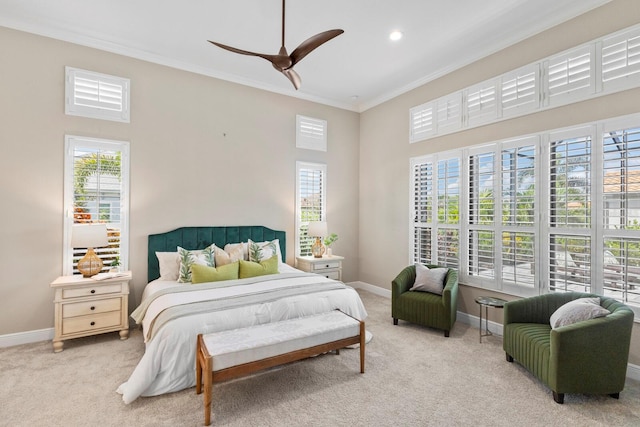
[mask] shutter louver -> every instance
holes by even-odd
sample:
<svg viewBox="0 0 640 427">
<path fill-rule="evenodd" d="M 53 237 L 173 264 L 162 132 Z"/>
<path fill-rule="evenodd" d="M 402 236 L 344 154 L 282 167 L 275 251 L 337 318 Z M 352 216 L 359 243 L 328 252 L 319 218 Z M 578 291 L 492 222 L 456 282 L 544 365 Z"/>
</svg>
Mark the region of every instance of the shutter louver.
<svg viewBox="0 0 640 427">
<path fill-rule="evenodd" d="M 461 129 L 462 125 L 462 93 L 458 92 L 449 96 L 438 99 L 436 103 L 437 107 L 437 112 L 436 131 L 438 135 L 441 135 Z"/>
<path fill-rule="evenodd" d="M 77 69 L 70 67 L 66 67 L 65 104 L 65 114 L 101 119 L 124 122 L 129 122 L 129 80 L 113 76 Z"/>
<path fill-rule="evenodd" d="M 631 31 L 625 32 L 616 36 L 604 39 L 602 43 L 602 82 L 604 91 L 634 87 L 640 84 L 640 29 L 637 28 Z"/>
<path fill-rule="evenodd" d="M 327 121 L 298 115 L 296 115 L 296 147 L 306 149 L 321 151 L 327 151 Z"/>
<path fill-rule="evenodd" d="M 514 286 L 529 288 L 534 288 L 534 276 L 531 271 L 531 267 L 534 262 L 534 248 L 535 234 L 531 233 L 510 231 L 512 232 L 502 232 L 502 252 L 501 256 L 502 262 L 502 279 Z"/>
<path fill-rule="evenodd" d="M 562 105 L 562 104 L 587 97 L 595 92 L 594 66 L 594 62 L 592 50 L 592 45 L 588 45 L 570 51 L 550 59 L 545 62 L 546 72 L 547 98 L 550 106 Z"/>
<path fill-rule="evenodd" d="M 497 86 L 494 80 L 471 87 L 467 89 L 466 104 L 466 117 L 468 126 L 474 126 L 492 121 L 497 119 L 498 106 L 497 91 Z"/>
<path fill-rule="evenodd" d="M 435 135 L 436 130 L 435 125 L 435 118 L 434 103 L 427 103 L 410 109 L 410 143 L 414 143 L 425 139 L 431 136 Z"/>
<path fill-rule="evenodd" d="M 501 104 L 503 116 L 510 116 L 533 111 L 539 107 L 539 66 L 535 64 L 501 76 Z"/>
</svg>

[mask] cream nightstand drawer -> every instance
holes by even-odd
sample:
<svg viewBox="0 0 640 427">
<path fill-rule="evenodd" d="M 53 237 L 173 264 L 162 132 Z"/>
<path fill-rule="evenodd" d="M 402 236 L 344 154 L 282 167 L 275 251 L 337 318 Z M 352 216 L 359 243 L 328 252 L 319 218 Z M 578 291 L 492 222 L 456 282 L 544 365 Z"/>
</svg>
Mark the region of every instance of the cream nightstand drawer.
<svg viewBox="0 0 640 427">
<path fill-rule="evenodd" d="M 335 271 L 330 271 L 324 272 L 318 271 L 317 274 L 319 274 L 330 279 L 339 280 L 340 280 L 340 272 L 337 270 L 333 270 Z"/>
<path fill-rule="evenodd" d="M 312 266 L 312 270 L 315 272 L 319 272 L 320 275 L 322 270 L 323 270 L 340 268 L 341 262 L 341 261 L 321 261 L 323 262 L 313 263 Z"/>
<path fill-rule="evenodd" d="M 121 298 L 110 298 L 110 299 L 64 304 L 62 307 L 62 318 L 68 318 L 99 313 L 114 311 L 121 311 Z"/>
<path fill-rule="evenodd" d="M 122 289 L 121 283 L 116 284 L 97 285 L 92 287 L 79 288 L 71 289 L 62 289 L 62 298 L 66 299 L 69 298 L 73 298 L 90 296 L 107 294 L 112 293 L 120 293 Z"/>
<path fill-rule="evenodd" d="M 95 330 L 119 326 L 121 322 L 121 311 L 114 311 L 112 312 L 102 313 L 98 314 L 62 319 L 62 334 L 70 334 Z"/>
</svg>

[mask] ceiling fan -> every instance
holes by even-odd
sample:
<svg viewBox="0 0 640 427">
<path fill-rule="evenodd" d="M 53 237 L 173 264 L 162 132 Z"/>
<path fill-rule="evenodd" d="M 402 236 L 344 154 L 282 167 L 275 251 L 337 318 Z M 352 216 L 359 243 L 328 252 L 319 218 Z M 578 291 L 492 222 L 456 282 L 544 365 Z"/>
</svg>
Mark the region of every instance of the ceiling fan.
<svg viewBox="0 0 640 427">
<path fill-rule="evenodd" d="M 345 32 L 341 29 L 335 29 L 322 32 L 311 37 L 303 42 L 289 55 L 285 47 L 285 0 L 282 0 L 282 43 L 279 52 L 275 55 L 257 53 L 239 49 L 209 40 L 209 42 L 223 49 L 240 54 L 259 57 L 267 60 L 271 62 L 274 68 L 283 73 L 292 83 L 297 91 L 301 83 L 301 78 L 293 69 L 294 65 L 301 61 L 307 55 L 315 49 L 330 40 Z"/>
</svg>

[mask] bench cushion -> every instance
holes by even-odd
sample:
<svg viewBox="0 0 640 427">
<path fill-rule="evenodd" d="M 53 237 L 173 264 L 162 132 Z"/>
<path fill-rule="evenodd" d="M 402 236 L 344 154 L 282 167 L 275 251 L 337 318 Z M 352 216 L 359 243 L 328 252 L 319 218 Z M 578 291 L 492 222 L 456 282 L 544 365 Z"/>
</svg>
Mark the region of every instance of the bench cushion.
<svg viewBox="0 0 640 427">
<path fill-rule="evenodd" d="M 204 335 L 203 339 L 209 353 L 212 357 L 214 372 L 223 369 L 283 354 L 350 337 L 358 336 L 360 332 L 360 321 L 336 310 L 328 313 L 243 328 Z"/>
</svg>

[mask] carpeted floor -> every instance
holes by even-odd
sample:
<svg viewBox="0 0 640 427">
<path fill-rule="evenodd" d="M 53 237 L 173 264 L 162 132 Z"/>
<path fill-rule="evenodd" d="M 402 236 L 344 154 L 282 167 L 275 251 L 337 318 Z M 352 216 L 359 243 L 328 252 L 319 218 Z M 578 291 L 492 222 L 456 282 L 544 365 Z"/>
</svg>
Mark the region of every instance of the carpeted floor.
<svg viewBox="0 0 640 427">
<path fill-rule="evenodd" d="M 619 401 L 603 396 L 566 395 L 564 405 L 556 404 L 548 390 L 518 365 L 506 362 L 499 337 L 491 337 L 478 344 L 478 330 L 458 322 L 448 339 L 441 332 L 403 322 L 393 327 L 390 315 L 390 300 L 364 291 L 359 291 L 368 310 L 367 328 L 374 335 L 366 350 L 366 374 L 359 374 L 359 350 L 343 350 L 339 356 L 328 354 L 214 386 L 213 425 L 222 426 L 465 426 L 640 426 L 640 383 L 629 379 Z M 126 406 L 115 390 L 131 373 L 144 351 L 141 333 L 135 329 L 128 341 L 119 341 L 117 333 L 67 341 L 63 353 L 53 354 L 50 341 L 0 349 L 0 426 L 197 426 L 203 424 L 203 402 L 193 388 L 162 396 L 141 398 Z"/>
</svg>

